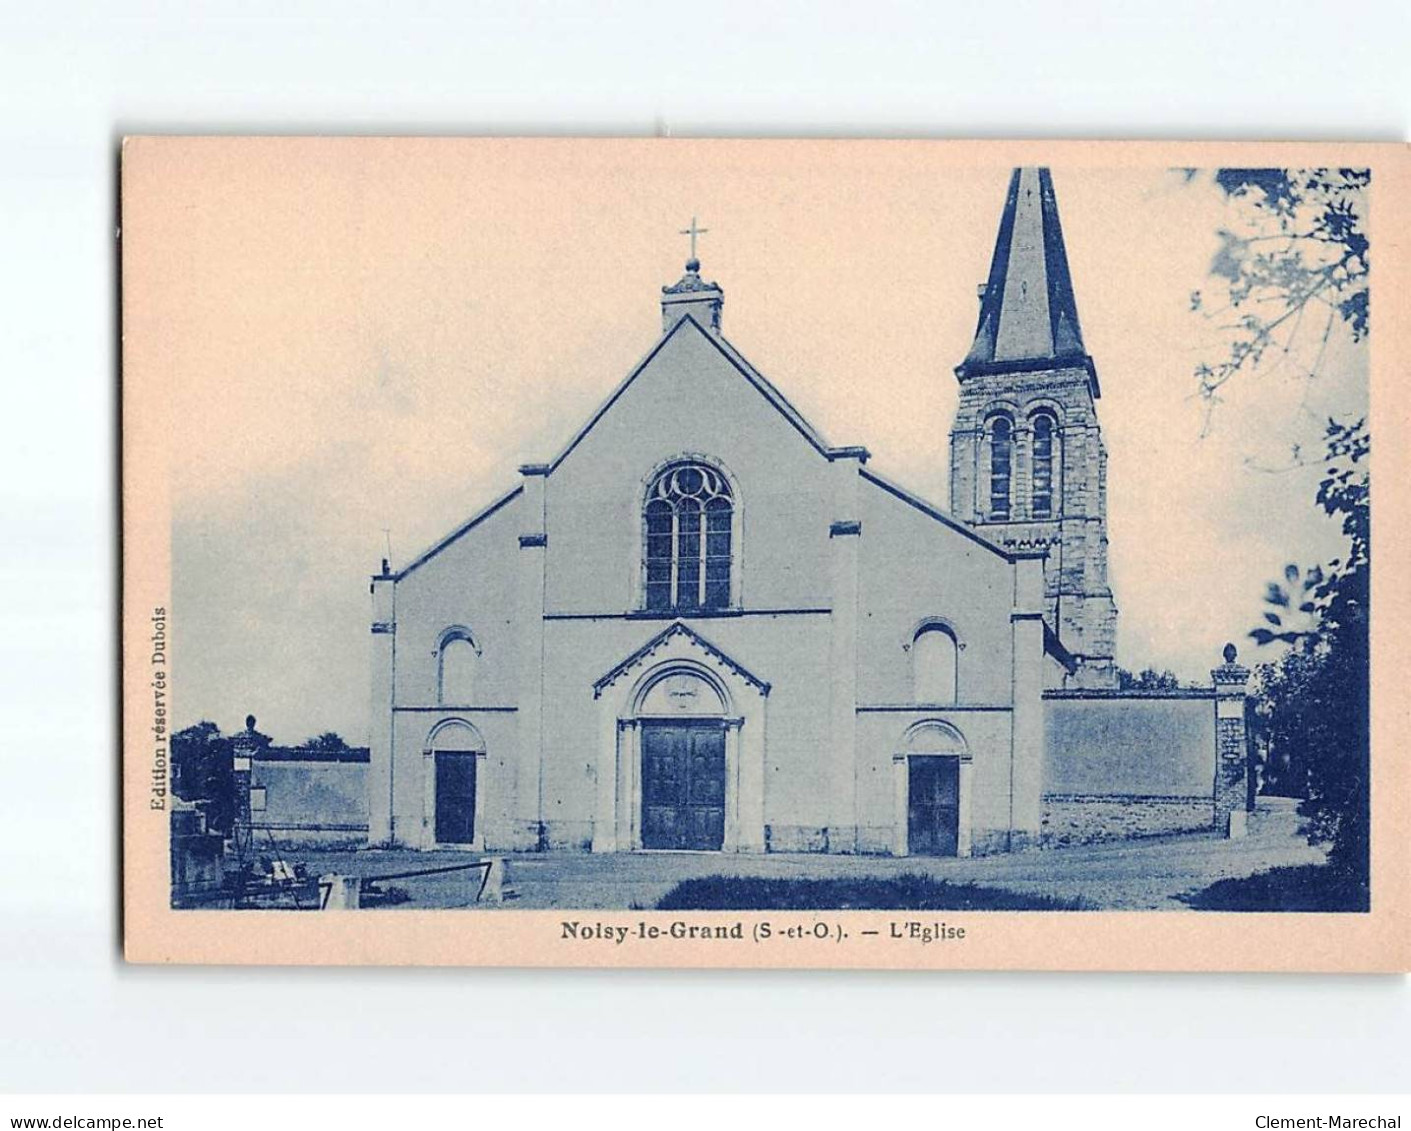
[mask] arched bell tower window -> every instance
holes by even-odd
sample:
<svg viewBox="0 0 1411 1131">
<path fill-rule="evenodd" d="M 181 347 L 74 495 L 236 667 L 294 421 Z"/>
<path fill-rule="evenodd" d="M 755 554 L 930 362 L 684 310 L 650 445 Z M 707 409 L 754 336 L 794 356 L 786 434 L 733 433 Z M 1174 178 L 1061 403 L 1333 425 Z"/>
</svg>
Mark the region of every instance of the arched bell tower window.
<svg viewBox="0 0 1411 1131">
<path fill-rule="evenodd" d="M 1000 414 L 992 418 L 989 425 L 989 515 L 990 519 L 1009 520 L 1011 512 L 1011 494 L 1013 447 L 1013 422 L 1007 415 Z"/>
<path fill-rule="evenodd" d="M 729 482 L 719 470 L 699 462 L 683 462 L 668 466 L 656 476 L 647 490 L 643 514 L 645 594 L 646 609 L 662 611 L 727 608 L 730 604 L 735 503 Z"/>
<path fill-rule="evenodd" d="M 1056 421 L 1051 413 L 1041 412 L 1034 416 L 1032 423 L 1032 514 L 1034 518 L 1045 519 L 1052 517 L 1054 510 L 1054 474 L 1057 434 Z"/>
</svg>

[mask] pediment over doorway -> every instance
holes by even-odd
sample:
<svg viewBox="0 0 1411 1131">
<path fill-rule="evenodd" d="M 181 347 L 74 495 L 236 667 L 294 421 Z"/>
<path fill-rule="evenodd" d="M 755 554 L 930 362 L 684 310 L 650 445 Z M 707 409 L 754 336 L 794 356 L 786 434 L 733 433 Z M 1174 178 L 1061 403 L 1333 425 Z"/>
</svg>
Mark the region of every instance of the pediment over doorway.
<svg viewBox="0 0 1411 1131">
<path fill-rule="evenodd" d="M 607 690 L 624 679 L 633 679 L 649 667 L 667 659 L 688 659 L 723 677 L 733 676 L 754 687 L 762 695 L 768 696 L 770 685 L 681 621 L 676 621 L 654 636 L 597 680 L 594 684 L 594 697 L 598 698 Z M 690 689 L 683 686 L 679 689 L 683 695 Z M 661 693 L 670 694 L 669 684 Z"/>
</svg>

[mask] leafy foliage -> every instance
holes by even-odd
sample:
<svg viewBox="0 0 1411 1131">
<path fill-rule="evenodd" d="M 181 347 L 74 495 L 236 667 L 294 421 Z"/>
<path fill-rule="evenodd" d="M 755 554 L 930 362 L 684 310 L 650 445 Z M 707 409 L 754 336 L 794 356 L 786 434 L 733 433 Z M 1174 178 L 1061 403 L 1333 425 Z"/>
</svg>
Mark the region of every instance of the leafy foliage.
<svg viewBox="0 0 1411 1131">
<path fill-rule="evenodd" d="M 1159 671 L 1149 666 L 1138 673 L 1134 673 L 1127 669 L 1119 667 L 1117 671 L 1120 691 L 1164 691 L 1175 690 L 1180 687 L 1180 682 L 1176 674 L 1168 669 Z"/>
<path fill-rule="evenodd" d="M 340 752 L 350 749 L 348 744 L 338 733 L 329 731 L 308 740 L 304 745 L 304 749 L 332 752 Z"/>
<path fill-rule="evenodd" d="M 1304 327 L 1311 329 L 1315 353 L 1305 372 L 1315 375 L 1335 324 L 1346 324 L 1355 342 L 1365 338 L 1369 329 L 1369 243 L 1363 228 L 1369 169 L 1332 169 L 1221 168 L 1215 174 L 1215 183 L 1230 197 L 1247 203 L 1246 222 L 1239 231 L 1220 230 L 1220 246 L 1209 269 L 1224 290 L 1223 301 L 1211 306 L 1201 291 L 1192 292 L 1191 307 L 1208 315 L 1233 335 L 1227 356 L 1216 363 L 1200 363 L 1195 371 L 1201 395 L 1213 403 L 1221 387 L 1239 372 L 1259 366 L 1271 352 L 1288 359 L 1308 339 Z"/>
<path fill-rule="evenodd" d="M 1340 519 L 1349 544 L 1346 557 L 1306 571 L 1288 565 L 1282 580 L 1268 585 L 1264 625 L 1250 631 L 1258 644 L 1286 643 L 1290 651 L 1279 661 L 1261 666 L 1255 718 L 1256 736 L 1269 750 L 1270 789 L 1306 798 L 1300 808 L 1310 841 L 1330 844 L 1330 862 L 1348 884 L 1367 889 L 1370 760 L 1369 693 L 1370 492 L 1366 461 L 1370 443 L 1364 420 L 1353 423 L 1328 422 L 1325 435 L 1327 465 L 1315 499 L 1325 512 Z"/>
<path fill-rule="evenodd" d="M 172 790 L 181 800 L 197 804 L 205 813 L 208 831 L 229 835 L 232 828 L 235 813 L 234 794 L 233 749 L 230 738 L 221 734 L 219 727 L 214 722 L 202 721 L 171 735 Z"/>
</svg>

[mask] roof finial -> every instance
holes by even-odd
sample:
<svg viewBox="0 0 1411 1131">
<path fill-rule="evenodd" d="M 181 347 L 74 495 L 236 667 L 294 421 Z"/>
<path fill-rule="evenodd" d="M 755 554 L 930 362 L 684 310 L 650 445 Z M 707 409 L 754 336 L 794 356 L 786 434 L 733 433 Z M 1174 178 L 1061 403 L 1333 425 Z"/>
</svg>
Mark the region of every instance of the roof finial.
<svg viewBox="0 0 1411 1131">
<path fill-rule="evenodd" d="M 689 228 L 680 230 L 679 234 L 690 236 L 690 255 L 685 268 L 689 272 L 698 272 L 700 265 L 697 255 L 697 237 L 701 234 L 706 234 L 710 230 L 697 227 L 697 217 L 693 215 Z"/>
</svg>

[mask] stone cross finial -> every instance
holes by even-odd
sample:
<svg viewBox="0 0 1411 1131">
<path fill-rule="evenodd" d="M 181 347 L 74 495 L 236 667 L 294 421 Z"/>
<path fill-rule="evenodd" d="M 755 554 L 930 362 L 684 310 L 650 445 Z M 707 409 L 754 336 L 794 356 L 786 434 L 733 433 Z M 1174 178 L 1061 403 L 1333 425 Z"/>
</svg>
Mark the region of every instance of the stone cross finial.
<svg viewBox="0 0 1411 1131">
<path fill-rule="evenodd" d="M 679 230 L 679 234 L 690 236 L 690 253 L 689 258 L 691 263 L 695 263 L 698 268 L 697 245 L 697 237 L 701 234 L 707 234 L 709 230 L 697 227 L 697 218 L 693 216 L 689 228 Z"/>
</svg>

